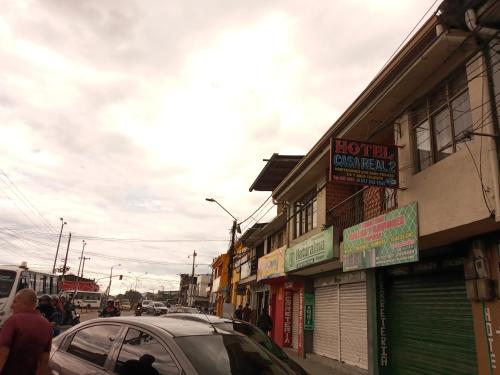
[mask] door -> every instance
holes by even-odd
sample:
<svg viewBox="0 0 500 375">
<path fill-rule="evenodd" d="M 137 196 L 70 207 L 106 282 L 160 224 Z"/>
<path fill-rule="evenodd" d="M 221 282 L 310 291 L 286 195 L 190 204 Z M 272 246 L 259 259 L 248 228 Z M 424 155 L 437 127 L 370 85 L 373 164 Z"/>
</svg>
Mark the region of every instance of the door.
<svg viewBox="0 0 500 375">
<path fill-rule="evenodd" d="M 51 359 L 49 367 L 52 374 L 63 375 L 100 375 L 109 374 L 106 370 L 109 366 L 110 359 L 109 354 L 112 350 L 113 343 L 118 336 L 122 327 L 120 325 L 102 324 L 85 327 L 76 332 L 66 347 L 56 350 Z"/>
<path fill-rule="evenodd" d="M 300 295 L 297 291 L 293 293 L 292 304 L 292 348 L 296 350 L 298 350 L 298 346 L 299 314 L 299 301 Z"/>
<path fill-rule="evenodd" d="M 386 328 L 389 359 L 385 374 L 443 374 L 466 375 L 477 373 L 477 364 L 471 307 L 466 295 L 463 268 L 453 272 L 430 273 L 417 275 L 409 275 L 394 277 L 385 282 Z"/>
<path fill-rule="evenodd" d="M 313 352 L 316 354 L 339 360 L 340 341 L 339 328 L 339 302 L 338 285 L 332 285 L 330 286 L 320 287 L 315 289 L 314 331 L 313 334 Z"/>
<path fill-rule="evenodd" d="M 342 284 L 340 284 L 340 327 L 341 349 L 341 361 L 353 366 L 356 366 L 364 369 L 368 369 L 367 334 L 367 315 L 366 292 L 366 282 Z"/>
</svg>

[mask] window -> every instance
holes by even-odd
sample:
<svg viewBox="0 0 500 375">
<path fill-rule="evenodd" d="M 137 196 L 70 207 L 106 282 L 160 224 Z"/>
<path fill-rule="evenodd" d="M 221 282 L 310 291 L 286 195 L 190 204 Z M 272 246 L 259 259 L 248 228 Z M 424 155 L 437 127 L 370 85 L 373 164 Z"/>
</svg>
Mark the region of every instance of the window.
<svg viewBox="0 0 500 375">
<path fill-rule="evenodd" d="M 422 99 L 412 109 L 412 118 L 416 150 L 417 166 L 420 171 L 445 158 L 463 147 L 464 137 L 464 132 L 472 130 L 472 123 L 466 73 L 465 68 L 462 68 L 434 90 L 429 96 Z"/>
<path fill-rule="evenodd" d="M 17 276 L 15 271 L 4 270 L 0 270 L 0 299 L 6 298 L 9 297 L 12 291 L 16 277 Z"/>
<path fill-rule="evenodd" d="M 80 330 L 74 335 L 68 348 L 67 352 L 92 363 L 98 366 L 103 367 L 105 363 L 107 356 L 111 349 L 114 340 L 120 330 L 120 326 L 114 325 L 96 325 Z"/>
<path fill-rule="evenodd" d="M 308 193 L 296 202 L 293 207 L 294 224 L 294 239 L 308 232 L 317 227 L 317 192 L 315 188 Z"/>
<path fill-rule="evenodd" d="M 120 375 L 139 374 L 149 374 L 158 373 L 159 375 L 174 374 L 179 374 L 179 370 L 168 351 L 154 338 L 148 334 L 135 329 L 129 329 L 119 354 L 115 369 L 115 373 Z M 149 369 L 154 368 L 156 371 Z"/>
</svg>

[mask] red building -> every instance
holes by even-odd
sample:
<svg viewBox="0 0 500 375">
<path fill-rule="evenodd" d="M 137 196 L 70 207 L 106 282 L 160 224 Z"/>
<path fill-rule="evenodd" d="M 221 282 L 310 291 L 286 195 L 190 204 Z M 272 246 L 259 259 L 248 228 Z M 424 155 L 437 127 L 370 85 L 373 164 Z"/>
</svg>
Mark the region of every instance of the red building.
<svg viewBox="0 0 500 375">
<path fill-rule="evenodd" d="M 60 291 L 70 291 L 79 290 L 84 291 L 99 292 L 99 287 L 93 279 L 89 279 L 78 277 L 72 274 L 67 275 L 59 276 L 58 287 Z"/>
</svg>

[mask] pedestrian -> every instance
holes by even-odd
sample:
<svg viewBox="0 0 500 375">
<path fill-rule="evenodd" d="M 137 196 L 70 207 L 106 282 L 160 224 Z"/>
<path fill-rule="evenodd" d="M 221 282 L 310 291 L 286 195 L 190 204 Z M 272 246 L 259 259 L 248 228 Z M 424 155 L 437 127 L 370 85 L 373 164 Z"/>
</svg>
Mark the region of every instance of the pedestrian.
<svg viewBox="0 0 500 375">
<path fill-rule="evenodd" d="M 51 296 L 47 295 L 42 295 L 39 299 L 38 305 L 36 309 L 40 312 L 40 313 L 51 325 L 53 329 L 53 337 L 57 336 L 60 332 L 59 327 L 58 329 L 58 324 L 60 324 L 60 317 L 62 317 L 58 312 L 54 304 Z"/>
<path fill-rule="evenodd" d="M 36 309 L 37 299 L 36 293 L 30 289 L 23 289 L 17 293 L 11 307 L 13 314 L 4 324 L 0 332 L 0 374 L 5 375 L 29 375 L 46 374 L 48 370 L 48 363 L 50 354 L 52 338 L 52 327 L 48 320 L 42 317 Z"/>
<path fill-rule="evenodd" d="M 246 303 L 245 307 L 242 312 L 242 319 L 247 322 L 249 322 L 251 318 L 252 309 L 250 308 L 250 304 L 248 303 Z"/>
<path fill-rule="evenodd" d="M 102 317 L 110 317 L 119 316 L 119 311 L 115 306 L 115 304 L 113 300 L 109 300 L 105 309 L 103 309 L 99 316 Z"/>
<path fill-rule="evenodd" d="M 268 334 L 272 329 L 273 324 L 271 318 L 267 312 L 267 307 L 264 307 L 260 316 L 257 323 L 258 328 L 262 330 L 264 333 Z"/>
<path fill-rule="evenodd" d="M 243 308 L 241 304 L 239 306 L 238 304 L 238 308 L 235 311 L 235 312 L 234 316 L 235 314 L 236 319 L 242 320 L 243 318 Z"/>
<path fill-rule="evenodd" d="M 73 319 L 73 312 L 75 309 L 75 307 L 73 303 L 71 298 L 68 298 L 65 302 L 63 306 L 63 324 L 71 324 L 71 323 Z"/>
</svg>

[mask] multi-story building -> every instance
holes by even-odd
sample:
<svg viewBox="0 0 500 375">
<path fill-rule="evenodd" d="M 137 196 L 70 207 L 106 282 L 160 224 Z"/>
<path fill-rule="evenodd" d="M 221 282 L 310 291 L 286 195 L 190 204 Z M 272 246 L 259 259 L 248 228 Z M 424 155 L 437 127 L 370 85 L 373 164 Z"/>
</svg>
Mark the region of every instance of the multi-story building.
<svg viewBox="0 0 500 375">
<path fill-rule="evenodd" d="M 229 290 L 228 285 L 229 277 L 228 279 L 229 265 L 229 255 L 224 253 L 215 258 L 212 264 L 212 282 L 209 300 L 209 307 L 213 309 L 218 316 L 223 316 L 225 304 L 231 304 L 230 297 L 228 294 Z"/>
<path fill-rule="evenodd" d="M 285 319 L 274 321 L 285 332 L 291 331 L 291 339 L 282 344 L 296 349 L 300 354 L 313 353 L 353 366 L 360 373 L 385 374 L 425 373 L 468 374 L 500 374 L 496 360 L 500 355 L 500 268 L 499 104 L 500 83 L 498 26 L 500 22 L 500 3 L 496 1 L 470 1 L 470 10 L 460 2 L 444 1 L 437 15 L 432 16 L 395 55 L 361 94 L 288 174 L 272 190 L 272 196 L 283 209 L 286 220 L 283 287 L 275 294 L 284 301 Z M 263 262 L 262 271 L 270 266 Z"/>
<path fill-rule="evenodd" d="M 196 274 L 193 279 L 188 288 L 188 295 L 187 302 L 188 306 L 208 306 L 209 301 L 208 296 L 207 288 L 211 282 L 211 274 Z"/>
</svg>

